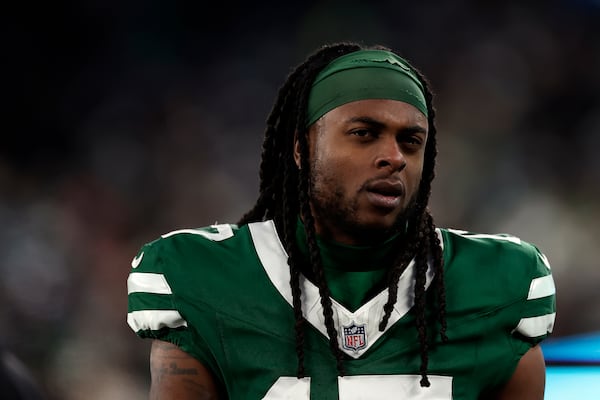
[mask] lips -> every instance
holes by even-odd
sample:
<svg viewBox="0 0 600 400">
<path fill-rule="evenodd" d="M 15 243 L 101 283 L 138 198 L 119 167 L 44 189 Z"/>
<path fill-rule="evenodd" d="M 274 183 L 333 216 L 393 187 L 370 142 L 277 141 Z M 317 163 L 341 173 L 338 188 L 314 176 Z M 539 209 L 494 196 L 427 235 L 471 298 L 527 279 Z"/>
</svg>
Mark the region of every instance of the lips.
<svg viewBox="0 0 600 400">
<path fill-rule="evenodd" d="M 394 209 L 400 206 L 402 198 L 405 192 L 404 186 L 402 182 L 397 180 L 379 180 L 369 183 L 365 188 L 367 193 L 367 197 L 372 205 L 377 208 L 388 209 Z"/>
<path fill-rule="evenodd" d="M 399 197 L 404 196 L 404 186 L 402 182 L 397 180 L 389 181 L 391 180 L 379 180 L 368 184 L 366 187 L 366 191 L 372 192 L 386 196 Z"/>
</svg>

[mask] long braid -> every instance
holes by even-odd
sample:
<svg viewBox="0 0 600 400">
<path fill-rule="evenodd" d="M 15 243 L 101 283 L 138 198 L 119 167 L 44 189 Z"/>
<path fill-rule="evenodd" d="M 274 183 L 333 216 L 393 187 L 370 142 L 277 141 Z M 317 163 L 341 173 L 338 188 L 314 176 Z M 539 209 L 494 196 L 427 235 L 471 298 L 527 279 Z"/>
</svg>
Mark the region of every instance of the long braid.
<svg viewBox="0 0 600 400">
<path fill-rule="evenodd" d="M 298 358 L 297 377 L 301 378 L 305 376 L 304 361 L 304 319 L 302 313 L 301 290 L 300 285 L 301 267 L 296 260 L 301 260 L 301 255 L 295 241 L 286 240 L 285 244 L 288 255 L 288 263 L 290 270 L 290 284 L 292 292 L 293 306 L 295 318 L 296 352 Z M 287 214 L 298 214 L 297 203 L 293 202 L 289 196 L 284 196 L 284 212 Z M 284 232 L 284 237 L 288 238 L 295 238 L 295 233 L 296 225 L 291 221 L 283 220 Z M 291 178 L 289 179 L 290 172 L 286 171 L 286 187 L 294 186 Z"/>
<path fill-rule="evenodd" d="M 422 376 L 421 382 L 421 386 L 428 387 L 430 384 L 427 377 L 428 359 L 428 347 L 427 330 L 425 308 L 426 310 L 426 298 L 425 294 L 426 278 L 428 267 L 428 246 L 423 245 L 419 248 L 416 257 L 416 267 L 415 290 L 414 288 L 415 298 L 416 323 L 421 351 L 421 363 L 420 372 Z M 427 240 L 429 236 L 428 233 L 430 227 L 426 217 L 422 222 L 419 232 L 419 239 L 429 244 Z"/>
<path fill-rule="evenodd" d="M 283 192 L 279 194 L 283 205 L 283 212 L 275 213 L 275 220 L 276 226 L 283 230 L 284 243 L 288 256 L 288 263 L 290 270 L 290 285 L 292 293 L 293 305 L 295 320 L 296 350 L 298 363 L 297 368 L 297 377 L 302 379 L 305 375 L 304 360 L 304 319 L 302 313 L 302 307 L 300 279 L 302 268 L 302 256 L 296 242 L 296 231 L 297 219 L 290 216 L 297 216 L 299 212 L 299 206 L 298 197 L 293 195 L 300 190 L 299 176 L 290 154 L 285 155 L 282 151 L 278 156 L 285 161 L 280 164 L 283 169 Z M 289 90 L 282 90 L 282 115 L 288 107 L 297 107 L 293 93 L 296 81 L 301 80 L 293 77 L 300 76 L 303 70 L 302 66 L 290 76 Z M 296 123 L 291 119 L 285 119 L 277 117 L 283 131 L 296 130 Z M 293 135 L 281 135 L 281 149 L 293 147 Z M 278 202 L 278 197 L 274 196 L 273 200 Z"/>
<path fill-rule="evenodd" d="M 423 213 L 421 232 L 423 243 L 421 247 L 420 257 L 417 258 L 417 276 L 415 286 L 415 300 L 417 315 L 417 326 L 421 348 L 421 386 L 429 386 L 429 381 L 427 377 L 428 357 L 428 340 L 426 328 L 425 300 L 425 283 L 429 257 L 432 257 L 432 267 L 436 274 L 438 301 L 437 307 L 439 320 L 441 325 L 440 336 L 443 342 L 447 342 L 446 327 L 444 274 L 442 253 L 433 218 L 427 209 L 431 190 L 431 184 L 435 176 L 435 161 L 437 153 L 437 148 L 435 120 L 435 110 L 432 103 L 432 95 L 427 81 L 419 71 L 415 71 L 424 86 L 426 101 L 428 109 L 429 135 L 425 151 L 425 163 L 422 176 L 418 202 L 422 205 Z"/>
<path fill-rule="evenodd" d="M 296 352 L 298 358 L 297 377 L 301 378 L 305 376 L 304 363 L 304 319 L 302 315 L 301 289 L 300 286 L 301 266 L 296 261 L 301 259 L 301 254 L 295 241 L 296 233 L 296 221 L 289 218 L 284 218 L 276 223 L 283 228 L 284 242 L 288 256 L 288 263 L 290 270 L 290 285 L 292 292 L 293 306 L 295 318 Z M 283 167 L 284 184 L 283 201 L 283 215 L 298 215 L 299 209 L 298 200 L 288 194 L 294 192 L 298 186 L 298 176 L 291 163 L 285 163 Z"/>
<path fill-rule="evenodd" d="M 388 323 L 392 311 L 397 300 L 398 290 L 398 282 L 401 275 L 412 259 L 418 245 L 418 241 L 414 240 L 415 235 L 407 232 L 406 238 L 405 251 L 400 251 L 397 256 L 392 268 L 388 272 L 388 300 L 383 308 L 384 314 L 379 325 L 379 330 L 383 332 Z"/>
<path fill-rule="evenodd" d="M 433 218 L 429 212 L 427 212 L 427 222 L 429 233 L 428 247 L 433 259 L 433 267 L 436 273 L 436 291 L 438 303 L 438 320 L 440 324 L 440 336 L 443 342 L 447 342 L 448 338 L 446 334 L 447 327 L 446 316 L 446 305 L 445 284 L 443 262 L 443 254 L 439 236 L 438 236 Z M 435 161 L 437 154 L 437 149 L 436 128 L 434 123 L 435 115 L 435 109 L 433 106 L 433 97 L 426 78 L 417 70 L 415 71 L 425 88 L 426 101 L 428 105 L 429 113 L 430 138 L 428 140 L 425 157 Z M 435 162 L 431 162 L 426 164 L 423 174 L 427 182 L 427 197 L 423 200 L 425 204 L 428 204 L 431 184 L 435 176 Z"/>
<path fill-rule="evenodd" d="M 315 77 L 329 62 L 342 55 L 361 49 L 359 45 L 351 43 L 341 43 L 333 46 L 325 46 L 311 55 L 291 73 L 279 91 L 277 99 L 267 120 L 260 172 L 260 195 L 253 208 L 241 218 L 238 224 L 273 219 L 287 251 L 295 319 L 296 347 L 298 362 L 297 377 L 304 377 L 304 320 L 302 314 L 300 281 L 305 261 L 296 243 L 297 218 L 299 214 L 304 222 L 307 240 L 309 268 L 319 292 L 331 350 L 336 359 L 338 374 L 345 375 L 342 353 L 338 343 L 329 288 L 326 281 L 315 230 L 314 219 L 310 206 L 310 165 L 305 120 L 309 92 Z M 394 263 L 388 274 L 388 284 L 389 295 L 379 329 L 385 329 L 397 298 L 397 285 L 401 274 L 414 257 L 416 265 L 415 292 L 416 325 L 421 352 L 421 385 L 427 386 L 428 345 L 425 308 L 425 286 L 429 257 L 433 257 L 433 267 L 436 272 L 436 291 L 438 298 L 438 315 L 442 340 L 446 340 L 445 297 L 442 263 L 442 254 L 433 219 L 427 210 L 435 163 L 436 147 L 434 118 L 435 112 L 432 105 L 432 95 L 423 76 L 415 71 L 424 86 L 429 117 L 429 132 L 425 152 L 425 163 L 416 205 Z M 294 137 L 297 138 L 300 151 L 300 166 L 299 171 L 293 157 Z"/>
<path fill-rule="evenodd" d="M 430 233 L 431 237 L 429 242 L 434 244 L 431 246 L 433 259 L 436 260 L 434 264 L 437 266 L 435 282 L 438 305 L 438 321 L 440 325 L 440 336 L 443 342 L 447 342 L 448 338 L 446 332 L 447 328 L 446 315 L 446 301 L 445 284 L 443 264 L 443 257 L 441 245 L 439 237 L 435 229 L 433 218 L 430 218 L 430 225 L 431 226 Z"/>
<path fill-rule="evenodd" d="M 300 191 L 301 213 L 303 219 L 306 227 L 306 233 L 310 264 L 312 265 L 312 275 L 314 276 L 320 295 L 320 300 L 323 307 L 324 320 L 329 339 L 330 347 L 336 359 L 337 368 L 340 376 L 345 376 L 345 368 L 343 364 L 343 355 L 339 347 L 337 338 L 338 334 L 333 319 L 333 310 L 330 290 L 326 281 L 319 249 L 316 239 L 316 235 L 314 225 L 314 218 L 312 214 L 308 200 L 310 194 L 309 190 L 310 186 L 310 178 L 308 175 L 306 179 L 302 179 Z M 309 175 L 310 165 L 308 157 L 302 157 L 301 162 L 301 174 Z M 303 139 L 298 139 L 302 154 L 308 154 L 308 147 L 305 136 Z"/>
</svg>

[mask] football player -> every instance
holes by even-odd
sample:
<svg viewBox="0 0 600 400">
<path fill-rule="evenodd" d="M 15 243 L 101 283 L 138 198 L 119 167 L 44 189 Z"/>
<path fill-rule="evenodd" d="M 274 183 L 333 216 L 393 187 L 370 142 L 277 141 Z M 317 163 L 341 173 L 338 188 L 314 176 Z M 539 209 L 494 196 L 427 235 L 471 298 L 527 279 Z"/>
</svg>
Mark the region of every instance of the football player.
<svg viewBox="0 0 600 400">
<path fill-rule="evenodd" d="M 548 261 L 536 246 L 509 235 L 480 234 L 436 227 L 428 206 L 437 150 L 434 106 L 428 82 L 416 68 L 391 50 L 378 46 L 366 48 L 350 42 L 326 45 L 312 54 L 289 75 L 281 88 L 267 120 L 260 171 L 260 194 L 253 208 L 236 223 L 172 231 L 143 246 L 133 260 L 128 282 L 129 303 L 128 324 L 140 337 L 154 339 L 150 357 L 152 399 L 286 399 L 301 400 L 436 399 L 473 400 L 478 399 L 543 400 L 545 372 L 543 355 L 538 344 L 552 331 L 555 314 L 555 289 Z"/>
</svg>

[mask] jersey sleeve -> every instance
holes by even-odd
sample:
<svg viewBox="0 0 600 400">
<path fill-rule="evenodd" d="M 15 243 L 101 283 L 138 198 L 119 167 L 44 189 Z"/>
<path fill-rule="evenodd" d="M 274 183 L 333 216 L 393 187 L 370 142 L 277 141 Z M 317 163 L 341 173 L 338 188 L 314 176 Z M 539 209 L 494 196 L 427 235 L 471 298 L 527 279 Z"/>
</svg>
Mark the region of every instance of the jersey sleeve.
<svg viewBox="0 0 600 400">
<path fill-rule="evenodd" d="M 521 310 L 521 318 L 512 333 L 516 336 L 533 345 L 537 344 L 546 338 L 553 330 L 556 312 L 555 285 L 551 271 L 551 267 L 547 258 L 535 245 L 528 244 L 531 251 L 532 262 L 533 266 L 530 270 L 529 286 L 527 291 L 524 295 L 524 299 Z"/>
<path fill-rule="evenodd" d="M 450 307 L 465 313 L 468 323 L 463 322 L 459 330 L 461 340 L 472 340 L 475 334 L 469 335 L 470 329 L 481 334 L 477 349 L 478 365 L 472 378 L 488 390 L 500 388 L 510 379 L 523 355 L 546 338 L 553 331 L 556 312 L 555 285 L 548 259 L 536 246 L 512 235 L 455 233 L 453 244 L 455 252 L 449 254 L 455 269 L 450 268 L 447 275 L 450 285 L 448 291 L 452 297 L 446 299 Z M 452 290 L 453 283 L 460 289 Z"/>
<path fill-rule="evenodd" d="M 131 268 L 127 281 L 128 295 L 128 309 L 127 322 L 131 329 L 141 338 L 158 339 L 172 343 L 197 359 L 209 368 L 215 367 L 212 355 L 202 338 L 196 331 L 189 326 L 184 314 L 176 302 L 174 279 L 170 279 L 169 275 L 170 269 L 176 261 L 171 259 L 168 252 L 163 249 L 165 240 L 161 238 L 142 247 L 132 261 Z"/>
</svg>

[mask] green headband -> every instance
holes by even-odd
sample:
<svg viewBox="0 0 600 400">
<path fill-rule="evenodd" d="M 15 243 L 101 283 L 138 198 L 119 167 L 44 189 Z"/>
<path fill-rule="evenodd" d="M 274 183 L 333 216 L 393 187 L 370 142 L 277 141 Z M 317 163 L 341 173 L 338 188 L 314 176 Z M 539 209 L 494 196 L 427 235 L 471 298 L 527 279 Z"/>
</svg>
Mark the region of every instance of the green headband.
<svg viewBox="0 0 600 400">
<path fill-rule="evenodd" d="M 326 113 L 337 107 L 350 102 L 367 99 L 387 99 L 403 101 L 414 106 L 427 117 L 428 113 L 423 85 L 415 72 L 404 59 L 391 52 L 382 50 L 360 50 L 339 57 L 326 66 L 317 76 L 312 86 L 308 101 L 307 126 L 313 123 Z"/>
</svg>

